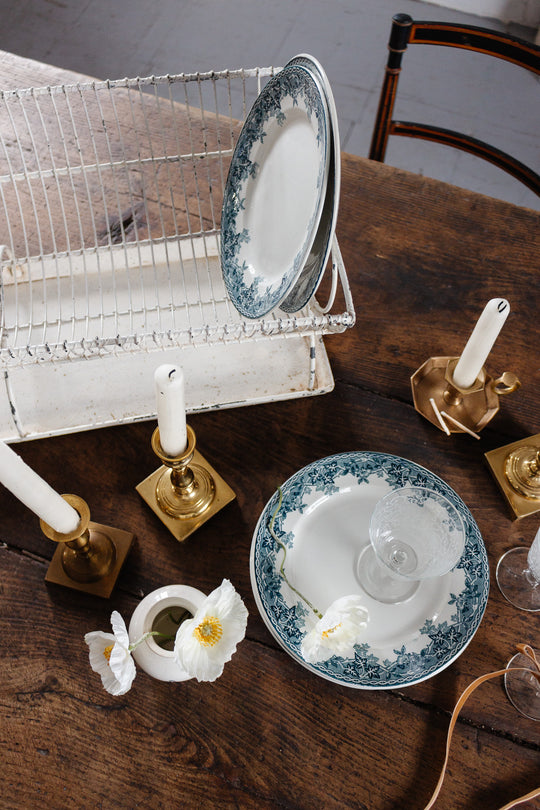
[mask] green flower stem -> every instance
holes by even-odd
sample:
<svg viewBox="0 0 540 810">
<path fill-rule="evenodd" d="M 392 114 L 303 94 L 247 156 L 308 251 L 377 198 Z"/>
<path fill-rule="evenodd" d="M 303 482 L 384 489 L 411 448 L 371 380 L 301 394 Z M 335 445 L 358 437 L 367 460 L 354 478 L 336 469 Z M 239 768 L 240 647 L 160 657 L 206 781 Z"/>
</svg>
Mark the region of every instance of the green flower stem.
<svg viewBox="0 0 540 810">
<path fill-rule="evenodd" d="M 145 633 L 142 637 L 128 647 L 128 649 L 130 652 L 134 650 L 142 643 L 148 638 L 154 636 L 160 636 L 164 640 L 172 640 L 176 637 L 173 635 L 169 635 L 161 633 L 157 631 L 150 631 Z"/>
<path fill-rule="evenodd" d="M 137 648 L 138 646 L 148 638 L 152 636 L 158 636 L 165 641 L 175 640 L 176 635 L 165 634 L 158 631 L 149 631 L 127 648 L 130 652 Z M 176 625 L 179 627 L 185 617 L 181 613 L 178 619 L 175 618 L 171 610 L 168 610 L 167 615 L 172 624 Z"/>
<path fill-rule="evenodd" d="M 287 549 L 283 542 L 279 539 L 274 530 L 274 525 L 276 517 L 282 505 L 283 497 L 281 487 L 278 487 L 278 503 L 270 519 L 268 526 L 269 531 L 274 540 L 283 551 L 284 553 L 279 573 L 292 591 L 298 595 L 309 607 L 317 616 L 318 618 L 322 618 L 322 614 L 297 588 L 292 585 L 287 576 L 284 569 L 287 552 Z"/>
</svg>

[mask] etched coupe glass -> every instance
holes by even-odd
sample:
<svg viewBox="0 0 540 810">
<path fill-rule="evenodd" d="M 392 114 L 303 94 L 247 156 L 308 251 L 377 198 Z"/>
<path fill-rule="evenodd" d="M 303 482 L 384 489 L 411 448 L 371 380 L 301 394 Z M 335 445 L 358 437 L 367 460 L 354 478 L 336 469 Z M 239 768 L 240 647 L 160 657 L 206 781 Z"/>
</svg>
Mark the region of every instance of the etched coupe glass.
<svg viewBox="0 0 540 810">
<path fill-rule="evenodd" d="M 508 663 L 504 679 L 507 696 L 516 709 L 525 716 L 536 721 L 540 720 L 540 669 L 528 655 L 519 652 Z M 535 651 L 529 650 L 538 663 Z"/>
<path fill-rule="evenodd" d="M 496 571 L 496 577 L 499 588 L 507 600 L 519 609 L 531 612 L 540 611 L 540 529 L 539 529 L 530 547 L 515 547 L 506 552 L 499 560 Z"/>
<path fill-rule="evenodd" d="M 462 519 L 456 507 L 443 495 L 425 487 L 410 487 L 398 488 L 385 496 L 377 503 L 372 515 L 370 525 L 370 545 L 363 550 L 358 561 L 357 576 L 366 593 L 379 601 L 389 603 L 402 602 L 412 597 L 423 579 L 439 577 L 449 572 L 458 562 L 463 552 L 466 534 Z"/>
</svg>

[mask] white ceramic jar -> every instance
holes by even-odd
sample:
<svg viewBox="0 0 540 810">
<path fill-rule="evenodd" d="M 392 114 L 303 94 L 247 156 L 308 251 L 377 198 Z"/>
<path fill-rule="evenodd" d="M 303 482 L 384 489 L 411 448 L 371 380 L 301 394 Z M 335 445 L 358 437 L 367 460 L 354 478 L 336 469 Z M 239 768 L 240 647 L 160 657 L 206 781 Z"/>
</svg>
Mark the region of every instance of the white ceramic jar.
<svg viewBox="0 0 540 810">
<path fill-rule="evenodd" d="M 156 629 L 156 621 L 169 610 L 176 608 L 184 609 L 193 616 L 206 598 L 205 594 L 193 587 L 176 584 L 162 587 L 150 593 L 142 600 L 133 613 L 129 626 L 129 635 L 130 643 L 134 644 L 146 634 Z M 155 637 L 149 636 L 131 652 L 137 665 L 152 677 L 162 681 L 180 682 L 191 678 L 175 661 L 173 650 L 165 649 L 157 643 Z"/>
</svg>

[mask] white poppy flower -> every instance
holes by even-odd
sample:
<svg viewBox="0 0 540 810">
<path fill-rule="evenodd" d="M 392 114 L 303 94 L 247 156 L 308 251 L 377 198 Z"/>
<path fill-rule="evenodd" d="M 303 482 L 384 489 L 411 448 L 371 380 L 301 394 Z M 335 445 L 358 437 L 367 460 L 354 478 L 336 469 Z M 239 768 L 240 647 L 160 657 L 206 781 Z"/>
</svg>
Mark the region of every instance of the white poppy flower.
<svg viewBox="0 0 540 810">
<path fill-rule="evenodd" d="M 200 681 L 214 681 L 222 674 L 225 663 L 229 661 L 236 650 L 237 645 L 245 636 L 248 612 L 241 598 L 228 579 L 224 579 L 221 585 L 207 597 L 192 619 L 184 621 L 177 630 L 174 652 L 177 663 L 191 676 Z"/>
<path fill-rule="evenodd" d="M 89 648 L 89 657 L 91 668 L 101 676 L 103 687 L 111 694 L 116 696 L 124 694 L 130 689 L 136 673 L 136 668 L 129 647 L 129 638 L 124 620 L 118 612 L 114 611 L 111 615 L 111 623 L 114 634 L 97 631 L 87 633 L 84 638 Z"/>
<path fill-rule="evenodd" d="M 345 658 L 354 657 L 354 645 L 358 643 L 367 624 L 368 618 L 368 611 L 362 604 L 362 598 L 356 594 L 339 598 L 333 602 L 311 630 L 306 633 L 301 645 L 301 653 L 306 662 L 313 663 L 326 660 L 335 654 Z"/>
</svg>

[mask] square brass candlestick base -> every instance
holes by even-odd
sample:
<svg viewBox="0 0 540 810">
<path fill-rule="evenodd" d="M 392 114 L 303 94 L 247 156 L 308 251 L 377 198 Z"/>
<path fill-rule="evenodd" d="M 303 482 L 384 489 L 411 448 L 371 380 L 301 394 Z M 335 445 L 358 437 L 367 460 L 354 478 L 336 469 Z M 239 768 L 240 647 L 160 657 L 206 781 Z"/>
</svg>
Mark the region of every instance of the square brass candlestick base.
<svg viewBox="0 0 540 810">
<path fill-rule="evenodd" d="M 529 477 L 524 476 L 519 465 L 520 461 L 534 470 L 534 455 L 540 453 L 540 433 L 527 438 L 517 441 L 485 453 L 485 457 L 492 473 L 503 495 L 515 518 L 521 518 L 535 513 L 540 510 L 540 488 L 538 488 L 538 473 Z M 520 476 L 524 489 L 520 492 L 516 487 L 520 487 Z M 530 497 L 535 491 L 538 496 Z M 525 494 L 528 489 L 530 494 Z M 511 484 L 512 479 L 515 485 Z"/>
<path fill-rule="evenodd" d="M 202 513 L 193 517 L 177 517 L 167 514 L 158 503 L 156 492 L 158 483 L 162 475 L 169 468 L 162 466 L 135 487 L 141 496 L 178 541 L 183 541 L 208 520 L 236 497 L 235 493 L 223 479 L 200 453 L 195 448 L 193 456 L 193 465 L 202 468 L 208 472 L 214 483 L 215 491 L 213 499 Z"/>
<path fill-rule="evenodd" d="M 46 582 L 57 584 L 104 598 L 109 598 L 116 583 L 117 579 L 135 538 L 133 534 L 117 528 L 96 523 L 89 521 L 88 528 L 91 537 L 93 532 L 108 536 L 115 548 L 115 559 L 109 571 L 96 581 L 90 582 L 80 582 L 68 576 L 62 564 L 62 555 L 64 551 L 64 543 L 59 543 L 54 554 L 45 578 Z"/>
</svg>

